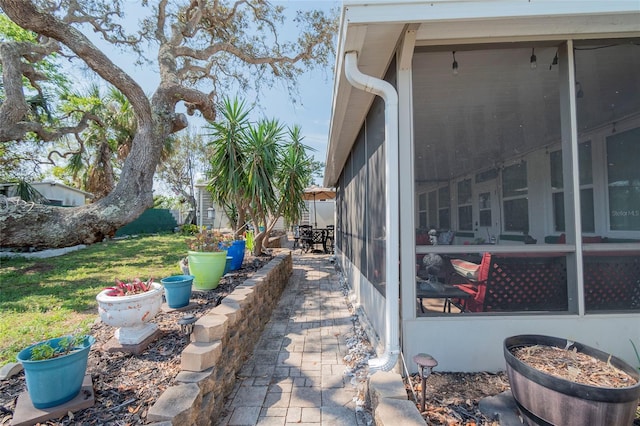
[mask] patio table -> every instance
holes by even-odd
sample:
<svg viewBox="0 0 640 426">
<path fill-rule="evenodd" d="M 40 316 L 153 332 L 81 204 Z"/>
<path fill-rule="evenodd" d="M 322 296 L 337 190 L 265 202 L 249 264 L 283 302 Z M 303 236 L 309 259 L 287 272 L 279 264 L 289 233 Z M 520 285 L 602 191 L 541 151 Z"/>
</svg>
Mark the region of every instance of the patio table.
<svg viewBox="0 0 640 426">
<path fill-rule="evenodd" d="M 472 296 L 470 294 L 452 285 L 444 284 L 440 283 L 441 289 L 437 289 L 430 286 L 429 285 L 421 286 L 420 283 L 428 284 L 426 280 L 417 279 L 416 297 L 419 299 L 421 312 L 424 314 L 423 299 L 445 299 L 443 308 L 443 312 L 451 312 L 452 299 L 466 299 Z"/>
</svg>

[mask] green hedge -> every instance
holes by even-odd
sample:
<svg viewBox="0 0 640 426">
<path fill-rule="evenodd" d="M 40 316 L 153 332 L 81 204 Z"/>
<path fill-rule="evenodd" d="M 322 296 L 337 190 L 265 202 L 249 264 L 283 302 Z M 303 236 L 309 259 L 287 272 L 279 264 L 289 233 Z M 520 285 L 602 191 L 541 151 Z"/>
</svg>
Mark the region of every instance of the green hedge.
<svg viewBox="0 0 640 426">
<path fill-rule="evenodd" d="M 134 221 L 124 226 L 117 231 L 115 235 L 120 236 L 136 234 L 147 234 L 173 231 L 178 224 L 168 209 L 148 209 L 139 217 Z"/>
</svg>

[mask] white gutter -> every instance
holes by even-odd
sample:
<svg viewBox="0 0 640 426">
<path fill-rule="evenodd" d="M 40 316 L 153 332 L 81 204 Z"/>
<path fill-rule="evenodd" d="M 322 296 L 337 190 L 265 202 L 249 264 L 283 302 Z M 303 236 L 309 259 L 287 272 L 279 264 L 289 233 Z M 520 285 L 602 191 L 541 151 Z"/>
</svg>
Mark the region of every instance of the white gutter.
<svg viewBox="0 0 640 426">
<path fill-rule="evenodd" d="M 380 357 L 369 360 L 369 367 L 372 372 L 380 370 L 389 371 L 395 366 L 400 351 L 399 340 L 399 198 L 399 185 L 398 162 L 399 157 L 398 130 L 398 96 L 394 87 L 386 81 L 361 73 L 358 68 L 357 61 L 357 52 L 350 51 L 345 53 L 345 75 L 350 84 L 356 88 L 382 97 L 385 103 L 385 148 L 386 156 L 385 169 L 386 185 L 385 189 L 386 205 L 385 231 L 386 245 L 385 265 L 386 269 L 386 292 L 385 296 L 386 326 L 385 351 Z"/>
</svg>

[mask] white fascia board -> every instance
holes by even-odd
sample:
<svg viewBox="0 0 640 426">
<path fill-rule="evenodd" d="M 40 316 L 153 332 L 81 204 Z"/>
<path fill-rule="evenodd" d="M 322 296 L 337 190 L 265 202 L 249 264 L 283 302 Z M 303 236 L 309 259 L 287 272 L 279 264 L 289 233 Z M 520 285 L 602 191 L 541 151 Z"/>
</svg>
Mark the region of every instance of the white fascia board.
<svg viewBox="0 0 640 426">
<path fill-rule="evenodd" d="M 539 41 L 544 40 L 599 38 L 620 37 L 637 37 L 640 30 L 640 12 L 634 14 L 606 15 L 582 17 L 572 16 L 554 16 L 540 19 L 515 18 L 507 20 L 488 20 L 468 22 L 433 22 L 426 25 L 421 25 L 417 37 L 420 45 L 473 44 L 495 42 L 504 39 L 510 42 L 533 40 Z"/>
<path fill-rule="evenodd" d="M 599 0 L 501 0 L 469 0 L 465 1 L 437 0 L 428 1 L 378 2 L 369 0 L 365 3 L 344 1 L 345 19 L 351 24 L 368 23 L 425 22 L 520 18 L 531 17 L 564 16 L 573 15 L 578 16 L 616 14 L 636 14 L 640 12 L 640 1 L 634 0 L 603 1 Z"/>
</svg>

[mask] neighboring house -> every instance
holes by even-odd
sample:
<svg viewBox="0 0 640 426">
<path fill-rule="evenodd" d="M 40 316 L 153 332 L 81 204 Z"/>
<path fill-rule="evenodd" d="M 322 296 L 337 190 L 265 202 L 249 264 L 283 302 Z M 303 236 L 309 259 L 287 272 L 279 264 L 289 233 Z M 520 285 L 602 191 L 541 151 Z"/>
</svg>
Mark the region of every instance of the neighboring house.
<svg viewBox="0 0 640 426">
<path fill-rule="evenodd" d="M 195 194 L 197 209 L 196 215 L 197 221 L 197 225 L 211 227 L 215 229 L 226 229 L 231 228 L 230 222 L 221 207 L 215 204 L 210 193 L 206 188 L 207 184 L 195 184 Z"/>
<path fill-rule="evenodd" d="M 422 351 L 435 356 L 442 371 L 503 371 L 502 343 L 505 337 L 518 334 L 545 334 L 578 340 L 637 364 L 630 340 L 640 344 L 640 67 L 640 5 L 639 1 L 510 0 L 378 2 L 370 1 L 344 1 L 339 34 L 330 132 L 324 186 L 336 186 L 336 255 L 354 293 L 355 299 L 378 335 L 382 349 L 370 365 L 378 369 L 392 369 L 401 350 L 406 361 Z M 416 275 L 432 275 L 448 284 L 462 284 L 467 291 L 459 298 L 430 299 Z M 424 258 L 440 257 L 437 269 L 425 271 Z M 428 230 L 433 228 L 440 245 L 430 245 Z M 451 313 L 442 311 L 442 304 L 451 301 Z"/>
<path fill-rule="evenodd" d="M 310 200 L 305 201 L 306 209 L 299 224 L 310 225 L 317 228 L 326 228 L 327 226 L 335 224 L 335 200 L 330 200 L 323 199 L 314 201 Z"/>
<path fill-rule="evenodd" d="M 48 200 L 47 204 L 66 207 L 79 206 L 86 204 L 90 201 L 93 196 L 91 193 L 56 182 L 44 181 L 46 182 L 35 182 L 29 184 L 34 188 L 43 196 Z M 0 193 L 8 197 L 12 197 L 16 195 L 15 190 L 15 184 L 0 184 Z"/>
</svg>

